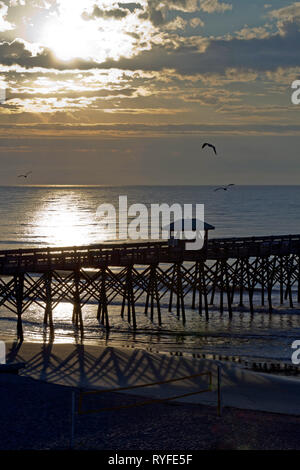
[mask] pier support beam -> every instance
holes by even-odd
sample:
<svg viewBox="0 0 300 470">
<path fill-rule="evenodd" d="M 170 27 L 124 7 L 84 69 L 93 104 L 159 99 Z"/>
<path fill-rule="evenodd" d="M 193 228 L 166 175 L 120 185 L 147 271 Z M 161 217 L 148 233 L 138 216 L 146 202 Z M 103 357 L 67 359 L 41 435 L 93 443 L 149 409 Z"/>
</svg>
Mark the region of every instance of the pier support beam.
<svg viewBox="0 0 300 470">
<path fill-rule="evenodd" d="M 160 300 L 158 287 L 157 274 L 157 264 L 152 264 L 150 267 L 149 279 L 148 282 L 146 298 L 145 307 L 145 315 L 149 314 L 148 313 L 149 305 L 150 302 L 151 314 L 151 320 L 153 323 L 154 317 L 154 302 L 156 305 L 159 326 L 163 325 L 162 324 L 161 315 Z"/>
<path fill-rule="evenodd" d="M 83 333 L 83 322 L 81 305 L 80 294 L 80 270 L 75 270 L 74 273 L 74 284 L 73 305 L 73 310 L 72 321 L 75 326 L 80 328 L 82 335 Z"/>
<path fill-rule="evenodd" d="M 171 313 L 173 305 L 173 295 L 176 294 L 176 308 L 178 320 L 180 317 L 180 313 L 181 311 L 183 324 L 185 324 L 186 320 L 185 312 L 184 297 L 181 267 L 181 263 L 175 263 L 173 269 L 172 278 L 170 288 L 170 293 L 169 310 Z"/>
<path fill-rule="evenodd" d="M 268 258 L 267 260 L 264 256 L 261 261 L 261 305 L 264 306 L 265 302 L 265 266 L 269 267 L 268 266 Z"/>
<path fill-rule="evenodd" d="M 52 304 L 52 272 L 50 272 L 45 274 L 45 291 L 46 303 L 44 315 L 44 325 L 48 325 L 48 320 L 49 322 L 50 329 L 53 329 L 53 325 Z"/>
<path fill-rule="evenodd" d="M 16 303 L 17 311 L 17 337 L 20 342 L 23 342 L 24 337 L 23 332 L 22 318 L 23 310 L 23 305 L 24 285 L 24 273 L 17 275 L 14 277 L 15 289 Z"/>
<path fill-rule="evenodd" d="M 97 319 L 108 329 L 110 328 L 108 312 L 108 303 L 106 289 L 106 267 L 102 267 L 101 270 L 100 291 L 100 296 L 97 313 Z"/>
<path fill-rule="evenodd" d="M 196 308 L 196 298 L 198 292 L 198 310 L 200 316 L 203 312 L 203 302 L 204 300 L 204 305 L 206 320 L 210 319 L 209 318 L 208 299 L 207 281 L 205 275 L 205 265 L 204 261 L 197 261 L 195 265 L 193 284 L 192 310 Z"/>
<path fill-rule="evenodd" d="M 232 317 L 232 294 L 230 286 L 230 277 L 228 260 L 226 261 L 224 261 L 225 281 L 227 298 L 227 306 L 230 320 Z"/>
<path fill-rule="evenodd" d="M 292 288 L 292 264 L 291 260 L 289 256 L 286 256 L 285 268 L 286 270 L 286 286 L 285 299 L 289 298 L 289 304 L 290 308 L 293 308 Z"/>
<path fill-rule="evenodd" d="M 254 290 L 255 280 L 254 282 L 251 278 L 251 264 L 249 259 L 248 258 L 245 262 L 246 266 L 247 286 L 248 290 L 249 302 L 250 312 L 252 316 L 254 314 L 254 310 L 253 299 Z M 257 267 L 257 263 L 256 261 L 256 265 Z"/>
<path fill-rule="evenodd" d="M 239 286 L 239 307 L 244 307 L 243 299 L 244 291 L 244 260 L 242 257 L 240 260 L 240 267 Z"/>
<path fill-rule="evenodd" d="M 215 264 L 215 269 L 213 274 L 213 278 L 212 285 L 211 294 L 210 305 L 214 305 L 215 294 L 217 286 L 218 275 L 219 265 L 219 260 L 217 260 Z"/>
<path fill-rule="evenodd" d="M 123 293 L 123 298 L 121 312 L 121 317 L 124 318 L 125 306 L 127 302 L 127 320 L 130 325 L 132 320 L 133 328 L 136 329 L 137 325 L 136 321 L 135 304 L 134 292 L 133 279 L 133 266 L 131 265 L 127 267 L 126 274 L 126 278 Z"/>
<path fill-rule="evenodd" d="M 267 259 L 267 287 L 268 299 L 269 313 L 271 314 L 273 310 L 272 301 L 272 291 L 274 282 L 274 278 L 276 263 L 276 259 L 274 256 L 272 260 Z"/>
<path fill-rule="evenodd" d="M 195 264 L 194 269 L 193 289 L 192 298 L 192 305 L 191 307 L 194 311 L 196 307 L 196 297 L 197 291 L 199 292 L 199 296 L 201 295 L 199 287 L 199 276 L 200 278 L 199 269 L 199 263 L 198 260 Z M 199 298 L 199 305 L 202 299 Z M 201 310 L 202 312 L 202 307 Z"/>
</svg>

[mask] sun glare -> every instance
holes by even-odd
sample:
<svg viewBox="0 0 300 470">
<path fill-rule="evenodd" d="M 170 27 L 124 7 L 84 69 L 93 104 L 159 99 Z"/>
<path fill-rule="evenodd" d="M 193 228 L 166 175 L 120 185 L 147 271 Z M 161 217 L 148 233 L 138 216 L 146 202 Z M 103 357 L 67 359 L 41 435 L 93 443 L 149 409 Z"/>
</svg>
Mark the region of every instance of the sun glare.
<svg viewBox="0 0 300 470">
<path fill-rule="evenodd" d="M 96 21 L 83 19 L 82 14 L 86 6 L 89 6 L 90 2 L 86 0 L 83 1 L 79 0 L 61 0 L 59 12 L 51 17 L 44 27 L 41 35 L 40 42 L 45 46 L 51 49 L 58 58 L 62 60 L 71 60 L 75 58 L 89 59 L 101 62 L 105 60 L 109 57 L 115 60 L 119 59 L 121 55 L 130 56 L 133 49 L 133 38 L 124 31 L 124 23 L 111 19 L 99 19 Z"/>
<path fill-rule="evenodd" d="M 36 240 L 43 241 L 46 245 L 55 246 L 66 246 L 85 245 L 92 236 L 96 236 L 95 242 L 106 241 L 106 235 L 100 225 L 95 226 L 95 221 L 93 211 L 87 211 L 82 209 L 82 201 L 78 198 L 77 194 L 72 193 L 67 195 L 59 193 L 53 200 L 43 202 L 35 215 L 33 225 L 34 236 Z M 93 235 L 91 233 L 91 226 L 93 229 Z"/>
</svg>

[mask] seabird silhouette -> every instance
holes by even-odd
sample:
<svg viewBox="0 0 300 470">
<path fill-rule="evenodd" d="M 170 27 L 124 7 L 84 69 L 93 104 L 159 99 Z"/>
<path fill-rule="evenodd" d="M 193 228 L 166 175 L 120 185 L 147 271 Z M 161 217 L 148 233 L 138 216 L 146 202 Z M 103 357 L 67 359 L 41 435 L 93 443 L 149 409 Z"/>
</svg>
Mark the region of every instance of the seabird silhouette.
<svg viewBox="0 0 300 470">
<path fill-rule="evenodd" d="M 207 142 L 202 145 L 202 149 L 203 149 L 207 146 L 213 149 L 213 150 L 216 156 L 217 154 L 216 147 L 214 145 Z"/>
<path fill-rule="evenodd" d="M 221 190 L 227 191 L 229 187 L 235 186 L 235 184 L 229 184 L 225 186 L 221 186 L 213 190 L 216 191 L 214 192 Z"/>
<path fill-rule="evenodd" d="M 27 173 L 23 175 L 24 174 L 19 175 L 18 178 L 27 178 L 31 173 L 32 175 L 32 171 L 31 171 L 27 172 Z"/>
</svg>

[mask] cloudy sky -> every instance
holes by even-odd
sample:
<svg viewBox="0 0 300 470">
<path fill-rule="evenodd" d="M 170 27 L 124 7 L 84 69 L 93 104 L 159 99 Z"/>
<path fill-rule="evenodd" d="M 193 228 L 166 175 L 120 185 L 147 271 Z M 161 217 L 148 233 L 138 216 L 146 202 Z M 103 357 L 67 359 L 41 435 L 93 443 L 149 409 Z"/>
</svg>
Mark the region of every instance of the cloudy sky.
<svg viewBox="0 0 300 470">
<path fill-rule="evenodd" d="M 299 184 L 300 107 L 291 103 L 291 83 L 300 78 L 300 2 L 284 0 L 176 0 L 10 0 L 0 0 L 0 88 L 6 91 L 6 99 L 0 106 L 0 184 L 13 184 L 21 182 L 15 176 L 20 172 L 32 170 L 31 184 L 218 184 L 232 182 L 243 184 Z M 202 151 L 201 146 L 204 141 L 215 142 L 220 156 L 214 157 L 208 150 Z"/>
</svg>

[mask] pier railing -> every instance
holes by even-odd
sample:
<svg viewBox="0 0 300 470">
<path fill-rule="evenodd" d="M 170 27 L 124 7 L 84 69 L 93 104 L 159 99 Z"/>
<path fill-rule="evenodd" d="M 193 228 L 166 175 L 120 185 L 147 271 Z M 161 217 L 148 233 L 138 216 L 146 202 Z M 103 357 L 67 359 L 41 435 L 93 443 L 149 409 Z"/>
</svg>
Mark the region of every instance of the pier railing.
<svg viewBox="0 0 300 470">
<path fill-rule="evenodd" d="M 159 262 L 162 258 L 167 258 L 169 251 L 168 243 L 155 242 L 157 243 L 135 243 L 113 244 L 104 244 L 85 246 L 63 247 L 40 249 L 28 249 L 0 251 L 0 269 L 4 270 L 25 269 L 32 268 L 33 270 L 42 271 L 49 268 L 58 269 L 73 269 L 76 267 L 97 267 L 102 265 L 119 266 L 138 263 L 145 264 L 151 262 L 151 260 Z"/>
<path fill-rule="evenodd" d="M 248 237 L 213 239 L 208 242 L 208 250 L 207 257 L 214 259 L 216 255 L 218 256 L 222 255 L 228 258 L 231 257 L 236 258 L 254 256 L 267 256 L 276 255 L 297 254 L 300 250 L 300 235 L 280 235 L 276 236 Z"/>
<path fill-rule="evenodd" d="M 152 242 L 99 244 L 86 246 L 62 247 L 10 250 L 0 251 L 0 272 L 25 271 L 30 270 L 38 272 L 43 272 L 48 269 L 71 269 L 89 267 L 98 267 L 103 265 L 118 266 L 125 266 L 131 264 L 169 263 L 184 261 L 196 261 L 203 258 L 208 259 L 236 258 L 262 256 L 296 254 L 300 253 L 300 235 L 285 235 L 281 236 L 223 238 L 209 240 L 207 247 L 196 251 L 188 251 L 181 248 L 170 247 L 167 242 Z"/>
</svg>

